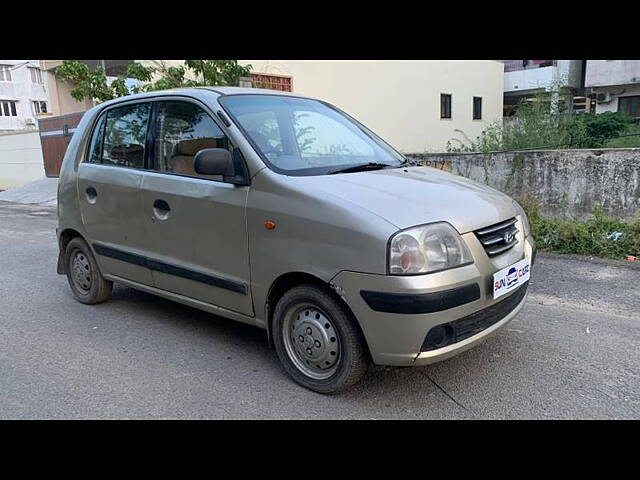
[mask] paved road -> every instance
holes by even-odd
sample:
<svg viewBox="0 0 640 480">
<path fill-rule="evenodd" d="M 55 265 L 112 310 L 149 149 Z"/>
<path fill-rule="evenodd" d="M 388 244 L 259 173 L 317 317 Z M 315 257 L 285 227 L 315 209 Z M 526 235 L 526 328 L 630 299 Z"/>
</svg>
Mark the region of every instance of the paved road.
<svg viewBox="0 0 640 480">
<path fill-rule="evenodd" d="M 399 369 L 375 369 L 355 388 L 339 396 L 324 396 L 299 388 L 281 372 L 275 353 L 269 349 L 262 331 L 124 287 L 115 287 L 112 300 L 97 306 L 85 306 L 72 299 L 65 277 L 56 275 L 55 211 L 48 207 L 0 204 L 0 418 L 363 418 L 367 419 L 547 418 L 640 418 L 640 268 L 627 263 L 540 254 L 531 283 L 529 301 L 520 315 L 503 330 L 479 346 L 452 359 L 426 367 Z"/>
</svg>

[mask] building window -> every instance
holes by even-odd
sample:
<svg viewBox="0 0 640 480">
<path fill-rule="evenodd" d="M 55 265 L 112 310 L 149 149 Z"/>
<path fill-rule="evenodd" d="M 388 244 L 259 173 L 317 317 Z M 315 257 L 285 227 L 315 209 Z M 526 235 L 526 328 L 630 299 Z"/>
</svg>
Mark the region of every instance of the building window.
<svg viewBox="0 0 640 480">
<path fill-rule="evenodd" d="M 451 107 L 452 95 L 450 94 L 441 94 L 441 119 L 452 119 L 452 114 Z"/>
<path fill-rule="evenodd" d="M 482 118 L 482 98 L 480 97 L 473 97 L 473 119 L 476 120 L 481 120 Z"/>
<path fill-rule="evenodd" d="M 255 88 L 260 88 L 292 92 L 292 77 L 288 76 L 257 73 L 252 73 L 251 75 L 252 83 Z"/>
<path fill-rule="evenodd" d="M 633 118 L 640 118 L 640 96 L 628 96 L 624 97 L 618 97 L 618 111 L 622 111 L 626 113 Z"/>
<path fill-rule="evenodd" d="M 33 106 L 33 110 L 35 115 L 37 115 L 43 113 L 47 113 L 47 105 L 46 101 L 34 101 L 32 102 Z"/>
<path fill-rule="evenodd" d="M 32 83 L 39 84 L 43 84 L 41 71 L 39 68 L 31 67 L 29 68 L 30 72 L 31 78 Z"/>
<path fill-rule="evenodd" d="M 16 105 L 17 101 L 5 100 L 0 100 L 0 116 L 11 116 L 16 117 L 17 115 Z"/>
<path fill-rule="evenodd" d="M 8 65 L 0 65 L 0 81 L 10 82 L 12 81 L 11 74 L 10 66 Z"/>
</svg>

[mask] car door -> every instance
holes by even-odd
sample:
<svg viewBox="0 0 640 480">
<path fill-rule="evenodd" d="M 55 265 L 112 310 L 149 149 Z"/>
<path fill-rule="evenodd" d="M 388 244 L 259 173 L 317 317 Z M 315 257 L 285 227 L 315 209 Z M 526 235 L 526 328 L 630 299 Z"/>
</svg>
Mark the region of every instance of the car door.
<svg viewBox="0 0 640 480">
<path fill-rule="evenodd" d="M 224 183 L 221 178 L 199 175 L 193 170 L 193 160 L 196 153 L 205 148 L 233 148 L 222 130 L 200 104 L 194 100 L 175 100 L 155 101 L 153 120 L 151 172 L 144 172 L 141 187 L 142 208 L 147 236 L 148 261 L 156 287 L 247 315 L 254 315 L 249 284 L 250 279 L 246 222 L 246 204 L 249 187 Z"/>
<path fill-rule="evenodd" d="M 153 286 L 153 280 L 144 260 L 146 245 L 145 229 L 142 220 L 142 208 L 140 196 L 140 189 L 147 153 L 146 141 L 152 103 L 148 102 L 136 102 L 110 108 L 101 114 L 94 127 L 88 155 L 78 166 L 77 184 L 82 221 L 102 272 L 144 284 Z"/>
</svg>

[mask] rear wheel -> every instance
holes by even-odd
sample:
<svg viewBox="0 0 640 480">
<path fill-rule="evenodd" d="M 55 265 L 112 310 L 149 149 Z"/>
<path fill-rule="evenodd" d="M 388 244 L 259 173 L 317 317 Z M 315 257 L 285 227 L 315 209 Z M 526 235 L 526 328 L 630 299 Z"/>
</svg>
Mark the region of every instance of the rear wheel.
<svg viewBox="0 0 640 480">
<path fill-rule="evenodd" d="M 276 306 L 274 313 L 273 336 L 277 354 L 286 372 L 298 383 L 307 388 L 322 393 L 334 393 L 345 389 L 359 381 L 367 371 L 370 361 L 364 340 L 352 316 L 328 293 L 312 285 L 302 285 L 294 288 L 285 293 Z"/>
<path fill-rule="evenodd" d="M 68 281 L 75 298 L 82 303 L 89 304 L 95 304 L 103 302 L 108 299 L 112 291 L 113 283 L 103 278 L 93 255 L 85 241 L 81 237 L 76 237 L 69 242 L 65 251 L 65 263 Z"/>
</svg>

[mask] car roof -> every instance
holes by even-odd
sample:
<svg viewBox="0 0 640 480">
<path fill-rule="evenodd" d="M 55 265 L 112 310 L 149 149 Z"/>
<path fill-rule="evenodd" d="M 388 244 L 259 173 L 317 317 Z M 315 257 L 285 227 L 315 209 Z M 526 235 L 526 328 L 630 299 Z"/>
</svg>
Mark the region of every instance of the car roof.
<svg viewBox="0 0 640 480">
<path fill-rule="evenodd" d="M 93 107 L 97 110 L 101 110 L 109 106 L 128 101 L 174 95 L 181 95 L 194 97 L 202 100 L 206 97 L 216 93 L 219 96 L 244 95 L 248 94 L 253 95 L 273 95 L 290 96 L 313 99 L 314 98 L 278 90 L 274 90 L 254 88 L 221 86 L 204 86 L 202 87 L 190 87 L 153 91 L 127 95 L 103 102 Z"/>
<path fill-rule="evenodd" d="M 207 86 L 203 87 L 194 87 L 200 89 L 210 90 L 220 94 L 221 95 L 233 95 L 244 94 L 261 95 L 259 94 L 294 96 L 300 97 L 302 95 L 297 95 L 290 92 L 275 90 L 256 88 L 240 87 L 222 86 L 218 87 L 212 86 Z"/>
</svg>

